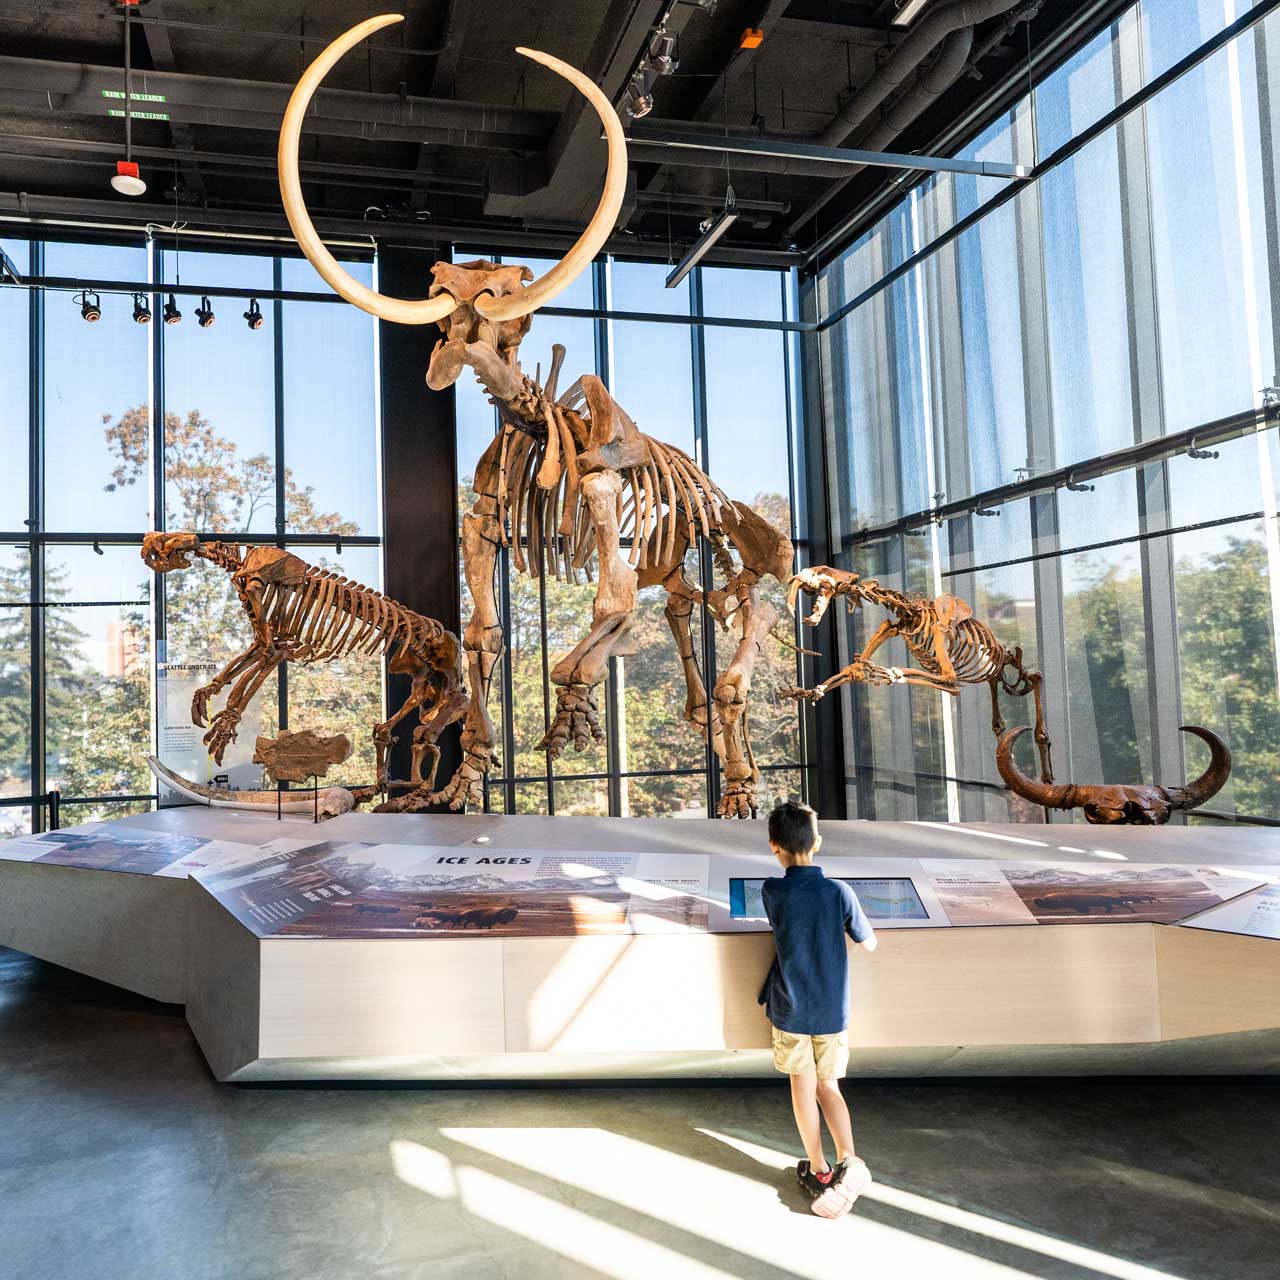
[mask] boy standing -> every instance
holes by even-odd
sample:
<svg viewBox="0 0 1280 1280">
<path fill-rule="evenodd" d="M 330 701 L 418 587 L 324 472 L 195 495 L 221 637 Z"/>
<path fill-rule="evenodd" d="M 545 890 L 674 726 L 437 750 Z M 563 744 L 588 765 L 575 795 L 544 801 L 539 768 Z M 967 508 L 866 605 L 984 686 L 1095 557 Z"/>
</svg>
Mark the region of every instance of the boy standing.
<svg viewBox="0 0 1280 1280">
<path fill-rule="evenodd" d="M 759 997 L 773 1027 L 774 1066 L 790 1077 L 794 1116 L 807 1156 L 795 1170 L 800 1184 L 813 1199 L 812 1212 L 829 1219 L 843 1216 L 872 1179 L 866 1165 L 855 1153 L 849 1113 L 838 1085 L 848 1066 L 848 962 L 845 933 L 869 952 L 877 948 L 877 939 L 852 889 L 837 880 L 828 880 L 813 860 L 821 844 L 814 809 L 788 800 L 773 809 L 768 820 L 769 845 L 785 871 L 785 876 L 766 879 L 761 889 L 764 908 L 775 935 L 776 956 Z M 837 1164 L 828 1166 L 823 1150 L 820 1119 L 824 1117 L 836 1147 Z"/>
</svg>

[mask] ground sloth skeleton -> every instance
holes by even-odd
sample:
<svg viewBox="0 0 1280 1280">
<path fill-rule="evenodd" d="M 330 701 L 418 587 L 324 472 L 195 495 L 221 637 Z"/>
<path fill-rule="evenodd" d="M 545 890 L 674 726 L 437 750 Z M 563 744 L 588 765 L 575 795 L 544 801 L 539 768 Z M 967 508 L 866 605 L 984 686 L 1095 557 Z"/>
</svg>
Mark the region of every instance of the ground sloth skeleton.
<svg viewBox="0 0 1280 1280">
<path fill-rule="evenodd" d="M 358 803 L 385 789 L 408 793 L 382 807 L 396 809 L 420 807 L 434 788 L 440 731 L 461 717 L 466 707 L 458 638 L 440 624 L 373 590 L 307 563 L 281 548 L 200 541 L 195 533 L 150 533 L 144 537 L 142 557 L 150 569 L 162 573 L 190 567 L 190 556 L 205 559 L 225 570 L 252 625 L 253 643 L 192 697 L 192 722 L 204 728 L 210 701 L 230 686 L 225 706 L 210 719 L 203 741 L 219 764 L 252 697 L 281 662 L 314 663 L 350 656 L 387 656 L 390 672 L 411 677 L 411 691 L 402 705 L 372 731 L 378 759 L 376 786 L 355 793 Z M 391 782 L 386 766 L 394 726 L 416 709 L 421 717 L 413 736 L 409 781 Z M 430 757 L 429 773 L 422 777 L 422 762 Z"/>
<path fill-rule="evenodd" d="M 957 696 L 962 685 L 987 683 L 991 696 L 993 732 L 999 739 L 1006 727 L 999 703 L 999 690 L 1018 697 L 1033 696 L 1035 708 L 1035 739 L 1040 758 L 1042 782 L 1052 783 L 1051 746 L 1044 719 L 1041 673 L 1025 666 L 1021 648 L 1006 647 L 985 623 L 973 617 L 973 608 L 961 598 L 946 592 L 933 599 L 884 587 L 877 580 L 826 565 L 804 568 L 791 579 L 788 596 L 793 608 L 801 590 L 813 594 L 816 602 L 804 623 L 817 625 L 833 599 L 842 596 L 851 612 L 865 603 L 881 606 L 889 614 L 854 660 L 828 680 L 809 689 L 792 689 L 792 696 L 818 701 L 827 691 L 848 683 L 921 685 Z M 872 655 L 895 636 L 901 638 L 917 667 L 886 667 L 871 661 Z"/>
<path fill-rule="evenodd" d="M 620 120 L 609 99 L 589 77 L 557 59 L 530 49 L 516 50 L 569 81 L 600 116 L 609 154 L 601 200 L 587 228 L 561 260 L 536 282 L 528 268 L 482 262 L 435 264 L 428 298 L 408 301 L 379 294 L 354 279 L 322 243 L 306 210 L 298 164 L 300 134 L 313 95 L 331 67 L 361 40 L 401 18 L 386 14 L 361 23 L 333 41 L 304 72 L 287 105 L 279 139 L 279 177 L 285 214 L 304 254 L 337 294 L 386 322 L 438 325 L 446 336 L 432 353 L 426 381 L 433 390 L 445 390 L 469 365 L 500 411 L 503 427 L 476 469 L 477 504 L 463 521 L 463 564 L 475 607 L 464 637 L 471 700 L 462 734 L 463 764 L 437 798 L 456 809 L 479 803 L 496 742 L 486 703 L 504 645 L 494 585 L 498 549 L 509 544 L 517 571 L 574 576 L 594 563 L 598 580 L 590 632 L 552 671 L 558 706 L 541 744 L 551 756 L 601 737 L 594 697 L 611 657 L 634 652 L 632 633 L 638 588 L 661 584 L 668 592 L 667 614 L 687 683 L 686 717 L 711 742 L 728 780 L 718 810 L 722 817 L 753 815 L 758 777 L 748 738 L 747 699 L 757 655 L 778 617 L 756 586 L 766 573 L 785 581 L 793 566 L 791 541 L 754 512 L 730 502 L 686 454 L 641 434 L 597 378 L 585 377 L 558 403 L 554 392 L 562 353 L 558 353 L 545 388 L 521 372 L 515 355 L 535 310 L 566 289 L 604 247 L 620 214 L 627 185 L 627 147 Z M 740 638 L 734 657 L 708 697 L 694 657 L 689 621 L 695 604 L 703 604 Z M 696 590 L 682 572 L 686 551 L 700 536 L 708 541 L 725 585 L 713 591 Z M 739 553 L 742 568 L 734 568 L 731 548 Z"/>
</svg>

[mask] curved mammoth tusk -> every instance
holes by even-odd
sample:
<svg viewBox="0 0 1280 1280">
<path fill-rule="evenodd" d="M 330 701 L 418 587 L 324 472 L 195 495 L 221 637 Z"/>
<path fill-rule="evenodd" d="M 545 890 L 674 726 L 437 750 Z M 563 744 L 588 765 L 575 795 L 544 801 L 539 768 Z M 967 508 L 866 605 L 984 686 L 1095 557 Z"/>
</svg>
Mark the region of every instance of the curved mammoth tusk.
<svg viewBox="0 0 1280 1280">
<path fill-rule="evenodd" d="M 1225 785 L 1232 767 L 1232 755 L 1225 743 L 1215 733 L 1198 726 L 1186 725 L 1180 727 L 1180 731 L 1197 736 L 1209 746 L 1211 754 L 1210 764 L 1200 778 L 1177 789 L 1169 789 L 1171 806 L 1176 809 L 1189 809 L 1204 804 Z"/>
<path fill-rule="evenodd" d="M 1013 748 L 1018 737 L 1030 727 L 1022 725 L 1008 729 L 1000 737 L 997 745 L 996 760 L 998 771 L 1009 790 L 1039 806 L 1051 808 L 1072 808 L 1069 793 L 1071 789 L 1070 784 L 1050 784 L 1030 777 L 1020 770 L 1013 758 Z"/>
<path fill-rule="evenodd" d="M 387 297 L 358 282 L 337 262 L 316 232 L 305 206 L 298 165 L 299 140 L 302 123 L 314 93 L 329 71 L 349 50 L 376 31 L 403 20 L 402 15 L 390 14 L 368 19 L 347 31 L 328 45 L 303 73 L 290 97 L 281 126 L 278 149 L 278 175 L 285 214 L 301 249 L 322 278 L 345 300 L 380 319 L 413 325 L 437 322 L 455 310 L 459 303 L 446 290 L 427 300 L 410 301 Z"/>
<path fill-rule="evenodd" d="M 504 297 L 480 296 L 474 302 L 475 310 L 491 321 L 510 320 L 529 314 L 562 292 L 582 273 L 605 244 L 615 225 L 624 197 L 627 178 L 627 149 L 621 123 L 609 99 L 594 82 L 577 69 L 554 57 L 536 50 L 518 47 L 516 52 L 541 64 L 570 82 L 589 102 L 601 120 L 608 144 L 608 159 L 603 193 L 595 214 L 579 239 L 560 261 L 543 276 L 518 292 Z"/>
</svg>

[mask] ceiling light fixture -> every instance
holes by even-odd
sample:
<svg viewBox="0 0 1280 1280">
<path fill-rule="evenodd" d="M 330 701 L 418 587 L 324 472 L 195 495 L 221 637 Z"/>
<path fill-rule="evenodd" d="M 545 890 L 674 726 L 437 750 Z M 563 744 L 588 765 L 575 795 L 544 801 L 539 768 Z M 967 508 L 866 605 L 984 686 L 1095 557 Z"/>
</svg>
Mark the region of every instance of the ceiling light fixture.
<svg viewBox="0 0 1280 1280">
<path fill-rule="evenodd" d="M 100 299 L 97 293 L 91 290 L 87 290 L 75 296 L 75 300 L 80 303 L 82 319 L 90 323 L 96 323 L 101 317 Z"/>
<path fill-rule="evenodd" d="M 110 179 L 111 187 L 118 193 L 137 198 L 146 192 L 146 182 L 141 179 L 138 164 L 132 160 L 131 134 L 132 114 L 131 81 L 131 22 L 133 10 L 137 7 L 139 0 L 120 0 L 124 11 L 124 55 L 125 77 L 124 100 L 125 134 L 125 159 L 117 162 L 116 172 Z"/>
<path fill-rule="evenodd" d="M 624 110 L 630 119 L 639 119 L 651 114 L 655 104 L 651 89 L 651 74 L 642 68 L 635 73 L 627 87 L 623 103 Z"/>
<path fill-rule="evenodd" d="M 133 296 L 133 319 L 136 324 L 145 325 L 150 323 L 152 316 L 148 301 L 145 295 L 136 292 Z"/>
<path fill-rule="evenodd" d="M 164 325 L 174 325 L 180 323 L 183 314 L 178 308 L 174 294 L 170 293 L 164 306 L 162 314 Z"/>
<path fill-rule="evenodd" d="M 196 308 L 195 313 L 199 327 L 208 328 L 214 324 L 216 318 L 208 296 L 202 294 L 200 306 Z"/>
<path fill-rule="evenodd" d="M 677 287 L 736 221 L 739 215 L 732 186 L 726 192 L 724 207 L 717 213 L 702 223 L 700 229 L 701 235 L 681 261 L 666 278 L 665 287 L 669 289 Z"/>
<path fill-rule="evenodd" d="M 905 0 L 898 8 L 890 22 L 891 26 L 897 28 L 905 28 L 909 26 L 927 5 L 930 0 Z"/>
<path fill-rule="evenodd" d="M 257 298 L 250 298 L 248 310 L 243 315 L 249 328 L 256 331 L 262 329 L 264 320 Z"/>
</svg>

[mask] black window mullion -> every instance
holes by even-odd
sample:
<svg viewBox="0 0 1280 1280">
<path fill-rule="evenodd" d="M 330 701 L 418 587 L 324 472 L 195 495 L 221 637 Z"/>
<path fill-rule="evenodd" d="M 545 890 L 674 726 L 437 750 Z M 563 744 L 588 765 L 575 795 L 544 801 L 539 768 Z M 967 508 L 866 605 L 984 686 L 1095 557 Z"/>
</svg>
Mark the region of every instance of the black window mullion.
<svg viewBox="0 0 1280 1280">
<path fill-rule="evenodd" d="M 29 511 L 26 525 L 32 537 L 28 545 L 30 622 L 30 770 L 32 801 L 32 832 L 44 831 L 45 752 L 46 742 L 45 711 L 45 646 L 46 634 L 44 610 L 39 603 L 42 599 L 45 564 L 42 536 L 44 524 L 44 290 L 32 289 L 29 295 L 29 372 L 28 376 L 29 484 Z M 43 275 L 45 246 L 39 241 L 31 241 L 29 269 L 33 275 Z"/>
<path fill-rule="evenodd" d="M 716 677 L 715 623 L 704 602 L 700 607 L 700 634 L 702 653 L 702 673 L 708 700 L 707 713 L 708 719 L 705 752 L 707 775 L 707 810 L 709 819 L 716 816 L 721 795 L 720 763 L 714 751 L 712 726 L 714 711 L 712 700 Z M 706 354 L 703 327 L 694 323 L 691 328 L 694 424 L 698 463 L 705 473 L 710 471 L 707 397 Z M 700 589 L 706 597 L 714 588 L 711 558 L 703 536 L 697 538 Z M 696 267 L 689 275 L 690 310 L 694 316 L 701 317 L 703 309 L 702 267 Z"/>
<path fill-rule="evenodd" d="M 278 544 L 282 549 L 285 545 L 287 526 L 285 471 L 284 337 L 283 328 L 284 302 L 277 296 L 273 301 L 273 384 L 275 467 L 275 527 Z M 288 663 L 281 663 L 276 667 L 278 732 L 287 731 L 289 723 Z M 278 256 L 273 258 L 273 288 L 278 294 L 283 288 L 283 260 Z"/>
</svg>

